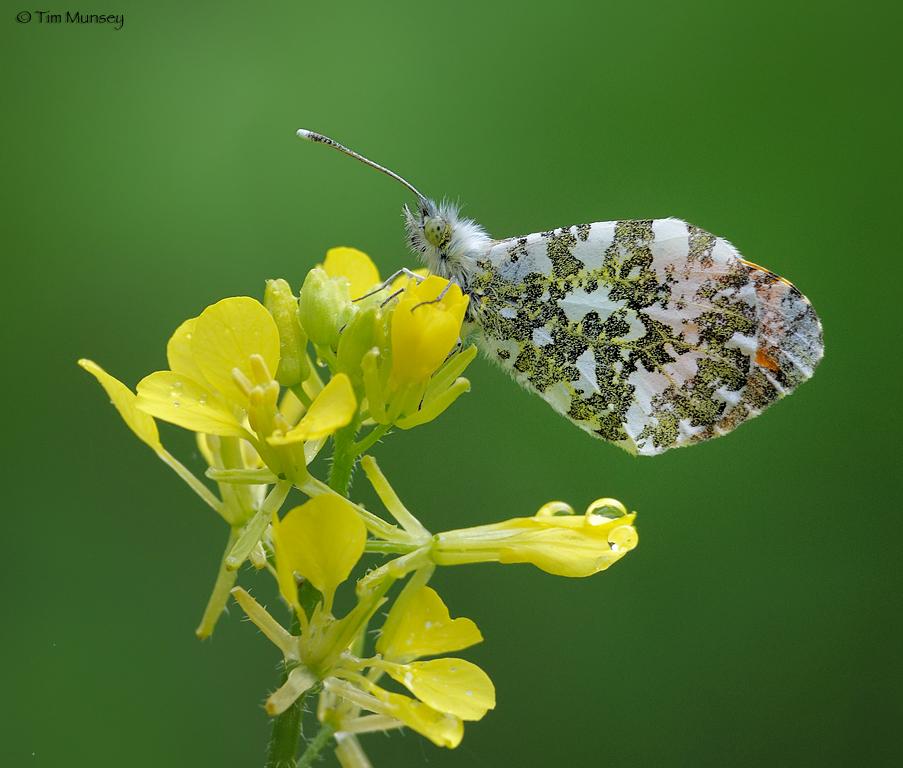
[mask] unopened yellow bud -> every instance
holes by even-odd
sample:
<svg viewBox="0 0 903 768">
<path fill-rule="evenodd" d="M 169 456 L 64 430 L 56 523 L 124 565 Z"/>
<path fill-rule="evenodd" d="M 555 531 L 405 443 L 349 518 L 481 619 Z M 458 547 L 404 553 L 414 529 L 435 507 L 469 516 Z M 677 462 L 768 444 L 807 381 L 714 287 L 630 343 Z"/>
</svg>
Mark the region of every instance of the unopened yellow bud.
<svg viewBox="0 0 903 768">
<path fill-rule="evenodd" d="M 392 357 L 392 383 L 396 386 L 425 382 L 440 366 L 457 343 L 468 302 L 468 298 L 455 283 L 448 286 L 448 281 L 436 276 L 430 276 L 422 284 L 410 283 L 400 298 L 393 313 L 391 335 Z"/>
</svg>

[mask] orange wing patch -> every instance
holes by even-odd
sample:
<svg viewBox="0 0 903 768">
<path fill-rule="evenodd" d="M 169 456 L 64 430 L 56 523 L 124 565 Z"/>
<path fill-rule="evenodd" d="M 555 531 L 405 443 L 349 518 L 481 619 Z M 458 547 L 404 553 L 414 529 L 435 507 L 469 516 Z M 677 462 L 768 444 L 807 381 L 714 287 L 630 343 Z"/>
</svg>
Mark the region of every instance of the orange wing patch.
<svg viewBox="0 0 903 768">
<path fill-rule="evenodd" d="M 778 361 L 773 358 L 765 349 L 759 348 L 756 354 L 755 363 L 759 366 L 775 372 L 779 371 L 780 367 Z"/>
</svg>

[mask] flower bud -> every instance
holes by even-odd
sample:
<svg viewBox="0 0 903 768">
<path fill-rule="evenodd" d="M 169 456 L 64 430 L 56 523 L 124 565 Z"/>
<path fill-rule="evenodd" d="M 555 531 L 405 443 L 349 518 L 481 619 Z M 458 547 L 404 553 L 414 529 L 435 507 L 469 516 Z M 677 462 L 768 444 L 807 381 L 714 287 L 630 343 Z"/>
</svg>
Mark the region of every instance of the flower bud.
<svg viewBox="0 0 903 768">
<path fill-rule="evenodd" d="M 301 288 L 298 309 L 298 317 L 309 338 L 314 344 L 335 349 L 337 344 L 340 331 L 354 313 L 355 308 L 350 299 L 348 280 L 343 278 L 331 278 L 322 268 L 316 267 L 308 273 Z"/>
<path fill-rule="evenodd" d="M 275 379 L 283 386 L 288 387 L 296 385 L 305 380 L 309 374 L 309 366 L 306 351 L 307 339 L 298 317 L 298 301 L 294 296 L 288 283 L 283 279 L 267 280 L 265 292 L 264 305 L 275 321 L 279 332 L 280 346 L 280 360 Z"/>
<path fill-rule="evenodd" d="M 337 349 L 338 371 L 346 373 L 356 386 L 361 384 L 363 374 L 361 364 L 363 356 L 374 347 L 382 349 L 386 347 L 386 337 L 384 315 L 378 306 L 372 306 L 355 314 L 341 333 Z"/>
</svg>

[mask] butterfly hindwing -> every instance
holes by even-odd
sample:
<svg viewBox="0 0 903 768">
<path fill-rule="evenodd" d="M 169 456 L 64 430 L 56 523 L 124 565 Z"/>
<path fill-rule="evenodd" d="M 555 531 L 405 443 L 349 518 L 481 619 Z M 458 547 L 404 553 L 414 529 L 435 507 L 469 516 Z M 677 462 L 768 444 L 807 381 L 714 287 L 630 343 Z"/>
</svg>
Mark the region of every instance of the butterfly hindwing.
<svg viewBox="0 0 903 768">
<path fill-rule="evenodd" d="M 730 243 L 675 218 L 593 223 L 496 242 L 478 262 L 470 288 L 481 347 L 527 388 L 533 390 L 580 427 L 631 452 L 650 455 L 727 433 L 809 378 L 822 355 L 821 325 L 809 302 L 790 283 L 743 259 Z"/>
</svg>

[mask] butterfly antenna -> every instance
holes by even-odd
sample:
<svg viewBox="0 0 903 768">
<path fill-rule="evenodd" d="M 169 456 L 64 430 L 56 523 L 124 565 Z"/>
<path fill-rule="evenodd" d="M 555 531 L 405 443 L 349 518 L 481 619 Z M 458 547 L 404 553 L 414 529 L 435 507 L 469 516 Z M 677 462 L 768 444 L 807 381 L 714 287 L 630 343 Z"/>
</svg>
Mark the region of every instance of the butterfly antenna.
<svg viewBox="0 0 903 768">
<path fill-rule="evenodd" d="M 296 132 L 299 137 L 315 143 L 322 143 L 343 153 L 383 173 L 399 182 L 415 194 L 421 203 L 425 202 L 425 197 L 409 182 L 396 173 L 381 165 L 372 161 L 360 154 L 324 135 L 304 129 L 300 129 Z"/>
</svg>

